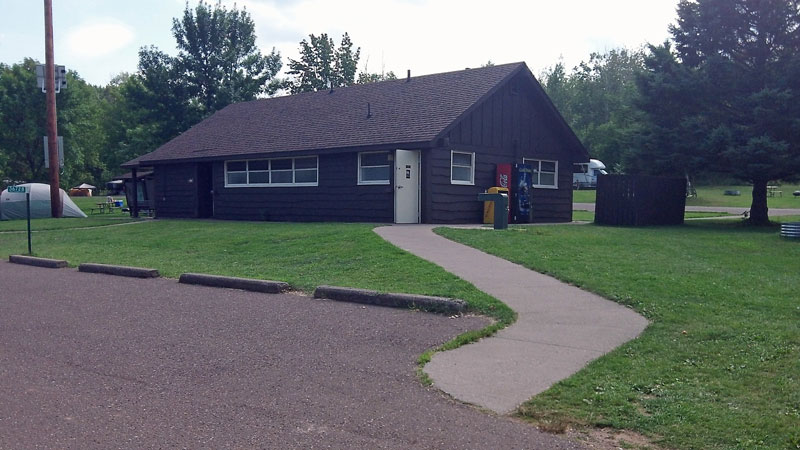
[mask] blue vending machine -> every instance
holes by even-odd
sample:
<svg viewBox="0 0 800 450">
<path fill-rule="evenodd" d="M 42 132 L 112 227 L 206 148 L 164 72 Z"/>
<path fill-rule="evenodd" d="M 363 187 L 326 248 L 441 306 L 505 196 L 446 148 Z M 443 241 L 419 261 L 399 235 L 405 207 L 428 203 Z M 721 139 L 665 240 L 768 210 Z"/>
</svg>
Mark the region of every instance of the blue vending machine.
<svg viewBox="0 0 800 450">
<path fill-rule="evenodd" d="M 513 223 L 528 223 L 532 221 L 532 210 L 531 206 L 532 194 L 532 167 L 528 164 L 515 164 L 512 169 L 511 200 L 511 218 Z"/>
</svg>

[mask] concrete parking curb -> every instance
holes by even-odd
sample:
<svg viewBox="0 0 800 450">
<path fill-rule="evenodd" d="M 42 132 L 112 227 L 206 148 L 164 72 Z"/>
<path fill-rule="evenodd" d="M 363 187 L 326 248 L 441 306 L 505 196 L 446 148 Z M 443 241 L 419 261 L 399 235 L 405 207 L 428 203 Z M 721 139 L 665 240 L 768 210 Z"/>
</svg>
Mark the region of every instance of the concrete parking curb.
<svg viewBox="0 0 800 450">
<path fill-rule="evenodd" d="M 467 306 L 465 301 L 457 299 L 412 294 L 382 293 L 377 291 L 333 286 L 318 286 L 314 292 L 314 297 L 340 301 L 369 304 L 384 306 L 406 308 L 418 308 L 426 311 L 448 313 L 459 313 L 464 311 Z"/>
<path fill-rule="evenodd" d="M 79 272 L 100 273 L 121 276 L 141 278 L 156 278 L 160 276 L 159 270 L 155 269 L 134 267 L 102 264 L 90 263 L 83 263 L 78 266 Z"/>
<path fill-rule="evenodd" d="M 48 268 L 63 268 L 67 267 L 68 263 L 66 260 L 61 260 L 28 256 L 18 255 L 9 255 L 9 262 L 19 264 L 29 265 Z"/>
<path fill-rule="evenodd" d="M 212 275 L 192 273 L 184 273 L 179 278 L 179 283 L 201 285 L 213 287 L 219 287 L 237 289 L 266 293 L 280 293 L 290 289 L 290 285 L 286 282 L 254 279 L 223 276 Z"/>
</svg>

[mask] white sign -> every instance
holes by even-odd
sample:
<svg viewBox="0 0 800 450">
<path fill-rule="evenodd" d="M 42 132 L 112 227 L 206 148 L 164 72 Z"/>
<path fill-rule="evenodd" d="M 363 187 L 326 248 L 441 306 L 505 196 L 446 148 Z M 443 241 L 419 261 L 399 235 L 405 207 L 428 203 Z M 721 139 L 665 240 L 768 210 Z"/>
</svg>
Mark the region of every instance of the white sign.
<svg viewBox="0 0 800 450">
<path fill-rule="evenodd" d="M 63 140 L 63 136 L 58 136 L 58 149 L 59 167 L 64 168 L 64 155 Z M 44 154 L 45 168 L 49 169 L 50 166 L 49 161 L 49 156 L 48 137 L 44 135 L 43 139 L 44 143 Z"/>
</svg>

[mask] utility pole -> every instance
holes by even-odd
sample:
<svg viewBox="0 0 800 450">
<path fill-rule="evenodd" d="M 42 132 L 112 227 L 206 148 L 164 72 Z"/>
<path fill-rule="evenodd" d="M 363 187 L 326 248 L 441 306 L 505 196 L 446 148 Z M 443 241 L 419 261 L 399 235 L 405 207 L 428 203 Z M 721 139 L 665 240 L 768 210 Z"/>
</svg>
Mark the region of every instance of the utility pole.
<svg viewBox="0 0 800 450">
<path fill-rule="evenodd" d="M 52 0 L 44 0 L 45 24 L 45 78 L 47 111 L 46 116 L 47 120 L 48 150 L 50 186 L 51 214 L 53 218 L 62 218 L 63 207 L 60 196 L 59 161 L 56 104 L 55 71 L 54 56 L 53 33 Z"/>
</svg>

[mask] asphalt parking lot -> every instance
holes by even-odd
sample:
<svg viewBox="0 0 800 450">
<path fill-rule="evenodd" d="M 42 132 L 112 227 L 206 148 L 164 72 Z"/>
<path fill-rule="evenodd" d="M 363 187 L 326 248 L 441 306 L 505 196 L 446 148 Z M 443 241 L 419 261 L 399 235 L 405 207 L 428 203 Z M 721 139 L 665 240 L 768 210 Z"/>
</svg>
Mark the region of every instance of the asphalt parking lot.
<svg viewBox="0 0 800 450">
<path fill-rule="evenodd" d="M 45 269 L 2 262 L 0 266 L 0 449 L 49 448 L 371 448 L 545 449 L 578 448 L 578 445 L 507 418 L 489 415 L 450 399 L 435 389 L 423 387 L 414 374 L 419 353 L 486 322 L 479 318 L 452 318 L 426 313 L 313 299 L 304 296 L 265 294 L 178 284 L 175 280 L 157 279 L 143 280 L 77 272 L 73 269 Z"/>
</svg>

